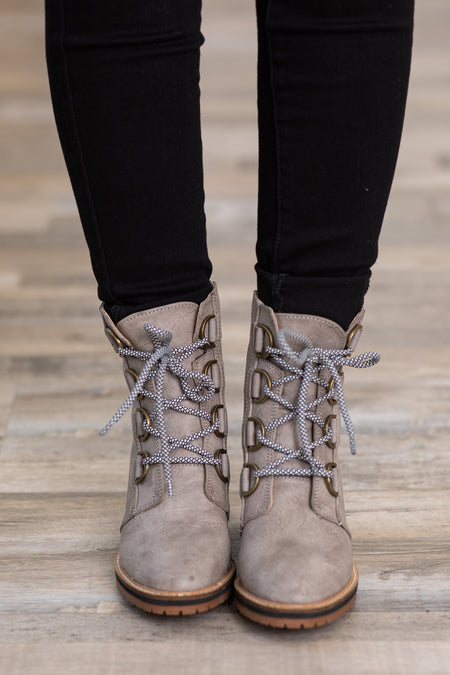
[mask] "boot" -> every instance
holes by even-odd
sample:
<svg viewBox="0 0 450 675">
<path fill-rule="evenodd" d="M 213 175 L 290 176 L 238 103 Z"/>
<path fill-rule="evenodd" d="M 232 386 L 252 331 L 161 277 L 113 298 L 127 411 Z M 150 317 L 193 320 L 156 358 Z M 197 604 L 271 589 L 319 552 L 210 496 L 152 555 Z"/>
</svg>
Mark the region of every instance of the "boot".
<svg viewBox="0 0 450 675">
<path fill-rule="evenodd" d="M 248 618 L 261 624 L 283 628 L 308 628 L 329 623 L 349 610 L 355 599 L 359 575 L 352 558 L 351 537 L 345 517 L 342 486 L 338 455 L 340 411 L 350 436 L 352 452 L 354 448 L 353 433 L 342 390 L 342 366 L 367 367 L 379 361 L 379 355 L 372 352 L 355 357 L 351 355 L 362 329 L 363 311 L 356 317 L 347 332 L 334 322 L 317 316 L 275 313 L 254 295 L 251 332 L 246 369 L 244 422 L 243 429 L 244 465 L 241 477 L 242 512 L 241 519 L 241 545 L 235 586 L 238 610 Z"/>
<path fill-rule="evenodd" d="M 213 608 L 225 601 L 231 593 L 235 567 L 230 555 L 230 542 L 227 523 L 229 510 L 228 490 L 229 468 L 226 451 L 226 414 L 224 404 L 224 376 L 221 349 L 220 309 L 215 286 L 207 299 L 199 305 L 191 302 L 180 302 L 132 314 L 115 324 L 101 307 L 106 334 L 114 348 L 123 358 L 124 373 L 130 390 L 129 396 L 101 433 L 105 433 L 128 409 L 132 407 L 133 437 L 126 511 L 121 528 L 120 546 L 115 559 L 115 570 L 119 591 L 134 605 L 148 612 L 171 615 L 199 613 Z"/>
</svg>

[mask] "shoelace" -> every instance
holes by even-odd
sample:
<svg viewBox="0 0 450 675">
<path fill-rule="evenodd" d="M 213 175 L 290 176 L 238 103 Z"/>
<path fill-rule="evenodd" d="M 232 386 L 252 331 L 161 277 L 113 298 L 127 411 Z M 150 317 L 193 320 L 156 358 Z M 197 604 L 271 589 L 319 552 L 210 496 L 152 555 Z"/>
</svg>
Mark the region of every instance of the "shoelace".
<svg viewBox="0 0 450 675">
<path fill-rule="evenodd" d="M 172 464 L 201 464 L 222 465 L 222 460 L 208 451 L 193 444 L 196 440 L 201 439 L 219 429 L 219 419 L 204 429 L 179 439 L 168 434 L 164 412 L 168 409 L 210 420 L 210 415 L 206 411 L 181 405 L 183 401 L 188 400 L 198 403 L 203 403 L 210 399 L 215 392 L 215 385 L 211 377 L 206 374 L 188 370 L 183 367 L 182 362 L 208 343 L 208 337 L 197 340 L 191 344 L 175 348 L 169 347 L 173 336 L 170 332 L 149 324 L 143 326 L 153 341 L 154 351 L 150 352 L 119 346 L 118 353 L 124 356 L 134 357 L 143 361 L 144 365 L 129 395 L 99 434 L 104 435 L 126 412 L 137 398 L 142 395 L 154 401 L 155 405 L 150 415 L 151 426 L 143 421 L 143 430 L 160 439 L 160 448 L 152 455 L 143 459 L 143 464 L 163 464 L 169 496 L 173 497 Z M 179 379 L 183 394 L 168 400 L 164 395 L 164 385 L 167 372 Z M 179 447 L 197 454 L 199 456 L 174 456 L 170 453 Z M 150 392 L 143 387 L 151 378 L 155 378 L 155 392 Z M 194 387 L 190 386 L 189 380 L 194 381 Z"/>
<path fill-rule="evenodd" d="M 366 368 L 375 365 L 380 359 L 378 352 L 366 352 L 351 358 L 352 347 L 341 349 L 326 349 L 315 347 L 307 337 L 299 333 L 286 329 L 281 329 L 277 335 L 279 348 L 266 347 L 266 351 L 275 363 L 289 373 L 272 382 L 272 388 L 300 379 L 301 383 L 298 397 L 296 403 L 289 402 L 277 394 L 266 384 L 264 388 L 264 394 L 287 409 L 286 414 L 266 425 L 265 431 L 269 432 L 295 418 L 297 422 L 301 441 L 301 449 L 292 449 L 270 440 L 258 429 L 256 433 L 256 441 L 284 455 L 254 472 L 254 477 L 273 476 L 319 476 L 333 478 L 332 470 L 327 470 L 323 464 L 313 456 L 315 448 L 322 444 L 332 440 L 332 429 L 315 441 L 310 440 L 308 429 L 308 422 L 312 422 L 324 430 L 325 422 L 312 411 L 322 402 L 332 399 L 337 401 L 350 441 L 350 447 L 353 455 L 356 451 L 353 427 L 344 396 L 340 375 L 342 367 Z M 312 382 L 325 389 L 325 393 L 309 403 L 307 401 L 308 390 Z M 308 463 L 310 468 L 283 468 L 283 464 L 292 459 L 296 459 Z M 328 382 L 320 377 L 320 370 L 328 370 L 334 380 L 333 387 L 327 392 Z"/>
</svg>

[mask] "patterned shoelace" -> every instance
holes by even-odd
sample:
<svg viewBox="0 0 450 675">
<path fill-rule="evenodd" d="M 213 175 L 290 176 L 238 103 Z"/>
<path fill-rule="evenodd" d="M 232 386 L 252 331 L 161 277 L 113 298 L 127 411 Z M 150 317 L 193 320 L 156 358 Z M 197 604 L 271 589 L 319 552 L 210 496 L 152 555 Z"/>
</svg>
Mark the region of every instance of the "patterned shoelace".
<svg viewBox="0 0 450 675">
<path fill-rule="evenodd" d="M 320 403 L 331 399 L 337 401 L 350 441 L 352 455 L 356 452 L 353 428 L 349 413 L 346 406 L 340 374 L 343 367 L 368 368 L 379 362 L 381 356 L 376 352 L 367 352 L 351 358 L 352 349 L 324 349 L 314 346 L 305 335 L 286 329 L 281 329 L 277 335 L 279 347 L 265 347 L 274 363 L 289 373 L 272 382 L 272 388 L 297 380 L 302 380 L 296 403 L 285 400 L 265 384 L 263 392 L 271 399 L 287 409 L 288 413 L 266 425 L 265 434 L 296 418 L 302 447 L 298 449 L 292 449 L 270 440 L 258 429 L 256 433 L 256 441 L 284 455 L 254 472 L 254 477 L 273 476 L 319 476 L 331 478 L 334 474 L 313 456 L 315 448 L 324 443 L 332 441 L 332 429 L 315 441 L 311 440 L 308 430 L 308 422 L 316 424 L 324 431 L 326 423 L 313 412 Z M 325 390 L 324 394 L 307 403 L 307 393 L 312 382 Z M 282 465 L 293 459 L 300 460 L 310 465 L 308 468 L 287 468 Z M 320 372 L 326 369 L 334 380 L 333 386 L 329 389 L 329 382 L 320 377 Z"/>
<path fill-rule="evenodd" d="M 210 421 L 210 413 L 203 410 L 181 405 L 186 400 L 201 404 L 210 399 L 215 394 L 215 385 L 211 377 L 206 374 L 188 370 L 183 367 L 182 362 L 208 343 L 208 337 L 197 340 L 191 344 L 175 348 L 169 347 L 173 336 L 170 332 L 146 323 L 144 327 L 153 341 L 154 351 L 150 352 L 124 347 L 118 348 L 118 353 L 124 356 L 136 358 L 143 361 L 144 365 L 129 395 L 100 433 L 104 436 L 114 424 L 118 422 L 138 397 L 143 396 L 154 401 L 154 408 L 149 414 L 151 424 L 143 423 L 143 430 L 153 436 L 160 439 L 160 447 L 153 455 L 143 458 L 143 464 L 162 464 L 167 483 L 169 496 L 173 497 L 172 464 L 208 464 L 221 466 L 222 460 L 208 451 L 193 444 L 196 441 L 203 438 L 219 429 L 220 419 L 199 431 L 178 439 L 168 434 L 164 411 L 171 409 L 183 414 L 193 415 Z M 165 380 L 168 373 L 178 378 L 183 393 L 175 398 L 169 399 L 164 396 Z M 197 454 L 197 456 L 172 456 L 171 451 L 181 448 Z M 151 378 L 155 378 L 155 392 L 151 392 L 143 387 Z M 189 381 L 194 381 L 194 386 L 190 386 Z"/>
</svg>

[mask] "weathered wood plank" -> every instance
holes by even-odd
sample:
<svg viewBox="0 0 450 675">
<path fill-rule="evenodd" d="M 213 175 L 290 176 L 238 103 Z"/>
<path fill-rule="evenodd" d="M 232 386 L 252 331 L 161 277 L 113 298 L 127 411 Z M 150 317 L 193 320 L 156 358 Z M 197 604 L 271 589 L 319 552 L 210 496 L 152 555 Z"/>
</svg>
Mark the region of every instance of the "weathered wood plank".
<svg viewBox="0 0 450 675">
<path fill-rule="evenodd" d="M 440 641 L 386 641 L 372 642 L 368 640 L 360 641 L 356 646 L 349 642 L 332 640 L 310 644 L 307 636 L 302 635 L 296 644 L 282 644 L 285 636 L 281 633 L 277 650 L 272 645 L 262 644 L 255 645 L 244 641 L 228 644 L 221 640 L 209 643 L 178 641 L 175 650 L 172 644 L 163 641 L 151 644 L 151 650 L 147 649 L 145 644 L 113 642 L 106 648 L 102 645 L 89 643 L 79 644 L 70 643 L 50 644 L 3 645 L 1 667 L 12 675 L 20 675 L 24 672 L 35 674 L 45 672 L 52 675 L 64 672 L 68 675 L 77 675 L 86 664 L 93 675 L 118 675 L 142 667 L 144 662 L 155 673 L 182 673 L 188 675 L 208 675 L 212 672 L 220 674 L 256 672 L 266 674 L 281 671 L 289 675 L 296 675 L 300 672 L 328 673 L 331 666 L 333 672 L 342 675 L 352 672 L 368 675 L 383 674 L 409 675 L 413 672 L 440 675 L 445 674 L 450 654 L 450 645 Z"/>
<path fill-rule="evenodd" d="M 343 617 L 339 621 L 320 630 L 299 634 L 267 630 L 240 617 L 229 604 L 212 612 L 194 617 L 160 617 L 142 614 L 131 606 L 123 602 L 118 596 L 117 600 L 108 602 L 104 601 L 89 607 L 67 607 L 58 611 L 1 613 L 0 618 L 0 653 L 2 643 L 9 643 L 13 637 L 18 643 L 95 643 L 104 644 L 133 642 L 138 643 L 171 643 L 180 641 L 202 643 L 214 642 L 218 635 L 230 646 L 236 641 L 257 645 L 269 644 L 278 654 L 281 645 L 308 643 L 312 645 L 340 640 L 350 648 L 360 640 L 374 643 L 391 641 L 432 642 L 439 640 L 446 642 L 450 628 L 450 612 L 412 610 L 395 612 L 363 611 L 359 601 L 353 612 Z"/>
<path fill-rule="evenodd" d="M 102 440 L 97 433 L 125 396 L 120 363 L 105 341 L 99 319 L 94 279 L 55 131 L 44 64 L 42 4 L 40 0 L 3 0 L 0 10 L 0 57 L 9 67 L 0 71 L 0 340 L 0 671 L 8 674 L 117 673 L 149 669 L 155 673 L 303 673 L 440 675 L 449 672 L 450 594 L 450 415 L 450 330 L 449 295 L 450 207 L 449 48 L 447 29 L 450 13 L 447 0 L 418 0 L 412 77 L 404 140 L 382 239 L 381 258 L 375 269 L 360 350 L 379 349 L 383 358 L 378 368 L 347 374 L 346 396 L 357 433 L 358 455 L 350 458 L 346 439 L 341 447 L 347 509 L 360 576 L 358 597 L 353 611 L 329 627 L 301 634 L 272 631 L 243 620 L 229 603 L 206 615 L 174 619 L 146 616 L 127 604 L 116 591 L 112 567 L 125 498 L 129 448 L 129 420 L 124 421 Z M 235 556 L 238 550 L 241 395 L 251 293 L 254 287 L 257 170 L 255 17 L 253 4 L 244 0 L 209 0 L 205 5 L 202 80 L 205 163 L 210 252 L 221 291 L 223 315 L 232 474 L 230 528 Z"/>
</svg>

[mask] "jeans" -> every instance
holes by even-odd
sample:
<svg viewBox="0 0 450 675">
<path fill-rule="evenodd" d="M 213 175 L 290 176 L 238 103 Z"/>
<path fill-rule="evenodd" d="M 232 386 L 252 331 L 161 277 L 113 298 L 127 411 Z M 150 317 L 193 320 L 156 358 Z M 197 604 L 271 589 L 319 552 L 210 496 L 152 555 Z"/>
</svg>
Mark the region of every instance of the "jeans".
<svg viewBox="0 0 450 675">
<path fill-rule="evenodd" d="M 378 240 L 394 172 L 402 129 L 409 75 L 413 25 L 413 0 L 256 0 L 258 43 L 258 76 L 259 173 L 256 283 L 261 300 L 278 312 L 307 313 L 327 317 L 346 327 L 361 308 L 377 252 Z M 201 32 L 201 0 L 46 0 L 47 60 L 53 104 L 59 135 L 90 252 L 99 295 L 116 320 L 132 312 L 182 300 L 202 301 L 210 290 L 211 267 L 206 242 L 200 114 L 199 62 L 203 36 Z"/>
</svg>

